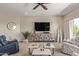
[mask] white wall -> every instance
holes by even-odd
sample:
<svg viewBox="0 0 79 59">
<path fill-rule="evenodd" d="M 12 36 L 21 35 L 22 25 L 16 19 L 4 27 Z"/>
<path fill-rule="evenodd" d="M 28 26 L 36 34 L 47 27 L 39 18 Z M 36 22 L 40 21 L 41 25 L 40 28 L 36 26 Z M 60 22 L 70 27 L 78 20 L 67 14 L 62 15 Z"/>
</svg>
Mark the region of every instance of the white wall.
<svg viewBox="0 0 79 59">
<path fill-rule="evenodd" d="M 6 15 L 2 14 L 4 15 L 0 14 L 0 33 L 2 34 L 3 33 L 7 35 L 7 36 L 13 38 L 11 39 L 16 38 L 18 38 L 18 34 L 21 32 L 29 31 L 30 32 L 34 32 L 34 22 L 50 22 L 50 32 L 52 33 L 53 37 L 56 37 L 56 32 L 58 31 L 55 31 L 59 28 L 63 29 L 63 17 L 57 16 L 21 16 L 21 17 L 13 15 L 10 15 L 6 14 L 8 15 L 4 14 Z M 8 22 L 15 22 L 17 26 L 16 30 L 12 31 L 7 29 L 7 26 Z"/>
<path fill-rule="evenodd" d="M 70 37 L 69 34 L 70 36 L 69 31 L 69 20 L 72 20 L 76 18 L 79 18 L 79 8 L 75 10 L 74 10 L 70 13 L 64 17 L 64 34 L 65 38 L 70 38 Z"/>
<path fill-rule="evenodd" d="M 20 26 L 21 24 L 20 30 L 21 28 L 21 32 L 29 31 L 30 32 L 34 32 L 34 22 L 50 22 L 50 31 L 53 35 L 55 38 L 55 33 L 58 31 L 56 31 L 58 27 L 62 28 L 63 24 L 63 17 L 55 16 L 34 16 L 36 17 L 30 16 L 24 16 L 26 17 L 21 17 L 20 22 L 21 20 L 20 24 L 21 22 Z"/>
<path fill-rule="evenodd" d="M 3 14 L 0 14 L 0 34 L 3 34 L 7 35 L 7 36 L 12 38 L 13 39 L 17 37 L 18 33 L 20 33 L 20 17 L 12 15 L 8 15 L 7 13 L 7 15 L 5 14 L 1 15 Z M 7 24 L 10 22 L 15 22 L 17 27 L 14 31 L 7 29 Z"/>
<path fill-rule="evenodd" d="M 57 28 L 61 28 L 62 30 L 63 24 L 62 26 L 63 22 L 63 17 L 57 16 L 22 16 L 20 17 L 15 15 L 5 14 L 0 14 L 0 34 L 3 34 L 8 35 L 6 36 L 12 39 L 17 38 L 20 36 L 18 34 L 21 32 L 30 31 L 28 32 L 33 32 L 34 30 L 34 22 L 50 22 L 50 32 L 52 33 L 53 37 L 56 37 L 56 34 L 57 30 L 56 32 Z M 10 22 L 15 22 L 17 27 L 16 30 L 12 31 L 7 28 L 7 24 Z"/>
</svg>

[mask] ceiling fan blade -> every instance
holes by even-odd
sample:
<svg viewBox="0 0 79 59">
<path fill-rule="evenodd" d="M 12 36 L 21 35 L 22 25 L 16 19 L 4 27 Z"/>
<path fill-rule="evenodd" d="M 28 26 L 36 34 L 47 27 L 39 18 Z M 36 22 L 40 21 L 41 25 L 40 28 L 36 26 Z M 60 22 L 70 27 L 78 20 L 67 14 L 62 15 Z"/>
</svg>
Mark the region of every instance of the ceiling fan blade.
<svg viewBox="0 0 79 59">
<path fill-rule="evenodd" d="M 40 4 L 36 5 L 33 9 L 34 11 L 39 5 Z"/>
<path fill-rule="evenodd" d="M 42 4 L 40 4 L 43 8 L 43 9 L 47 10 L 47 7 Z"/>
</svg>

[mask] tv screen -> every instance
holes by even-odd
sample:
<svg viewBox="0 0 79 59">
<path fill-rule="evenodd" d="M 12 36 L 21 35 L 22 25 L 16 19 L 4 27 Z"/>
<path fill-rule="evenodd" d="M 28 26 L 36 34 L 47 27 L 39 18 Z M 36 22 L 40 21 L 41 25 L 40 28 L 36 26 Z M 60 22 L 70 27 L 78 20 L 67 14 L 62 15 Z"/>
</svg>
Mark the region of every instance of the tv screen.
<svg viewBox="0 0 79 59">
<path fill-rule="evenodd" d="M 35 25 L 35 31 L 50 31 L 50 23 L 48 22 L 35 22 L 34 27 Z"/>
</svg>

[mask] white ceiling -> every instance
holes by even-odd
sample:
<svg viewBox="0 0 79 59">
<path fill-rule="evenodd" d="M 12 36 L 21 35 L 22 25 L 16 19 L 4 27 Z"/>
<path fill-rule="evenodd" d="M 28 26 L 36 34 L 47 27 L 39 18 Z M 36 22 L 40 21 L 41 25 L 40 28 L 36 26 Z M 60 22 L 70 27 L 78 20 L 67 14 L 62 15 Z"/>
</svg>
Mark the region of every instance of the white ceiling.
<svg viewBox="0 0 79 59">
<path fill-rule="evenodd" d="M 55 15 L 53 16 L 57 15 L 61 15 L 60 16 L 68 14 L 68 13 L 77 8 L 79 8 L 79 4 L 77 3 L 78 4 L 64 3 L 52 3 L 44 4 L 48 9 L 49 10 L 44 10 L 40 5 L 37 9 L 33 10 L 33 6 L 34 7 L 38 4 L 34 3 L 1 3 L 0 6 L 0 13 L 5 13 L 17 15 L 22 16 L 48 16 Z"/>
</svg>

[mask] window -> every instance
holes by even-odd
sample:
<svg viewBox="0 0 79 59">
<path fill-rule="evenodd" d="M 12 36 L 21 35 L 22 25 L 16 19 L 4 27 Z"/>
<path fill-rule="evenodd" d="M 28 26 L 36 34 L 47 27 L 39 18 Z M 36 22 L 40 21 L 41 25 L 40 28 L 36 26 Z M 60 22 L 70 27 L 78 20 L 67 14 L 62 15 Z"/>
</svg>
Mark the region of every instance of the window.
<svg viewBox="0 0 79 59">
<path fill-rule="evenodd" d="M 73 31 L 73 35 L 74 37 L 78 37 L 79 35 L 79 18 L 75 19 L 74 20 Z"/>
<path fill-rule="evenodd" d="M 69 29 L 70 39 L 76 37 L 78 37 L 79 35 L 79 18 L 75 18 L 77 19 L 71 20 L 69 22 Z"/>
</svg>

